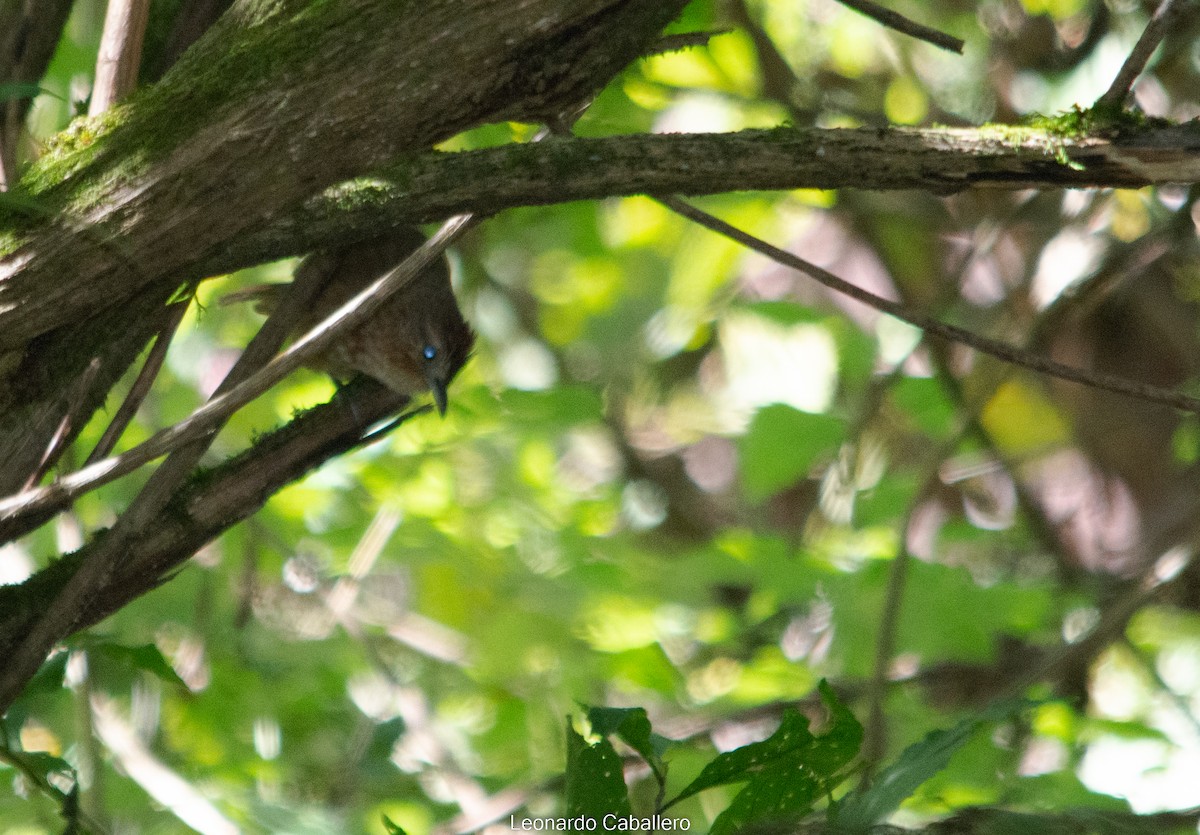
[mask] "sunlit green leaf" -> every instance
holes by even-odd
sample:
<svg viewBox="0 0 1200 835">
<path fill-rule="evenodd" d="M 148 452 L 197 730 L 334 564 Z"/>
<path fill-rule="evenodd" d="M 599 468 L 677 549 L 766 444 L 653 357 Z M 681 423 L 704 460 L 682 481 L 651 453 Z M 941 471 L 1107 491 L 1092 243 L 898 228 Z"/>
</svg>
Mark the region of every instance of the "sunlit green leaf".
<svg viewBox="0 0 1200 835">
<path fill-rule="evenodd" d="M 742 481 L 751 498 L 761 499 L 808 477 L 815 463 L 823 457 L 832 457 L 844 435 L 843 423 L 831 416 L 806 413 L 785 405 L 775 404 L 759 409 L 740 444 Z"/>
</svg>

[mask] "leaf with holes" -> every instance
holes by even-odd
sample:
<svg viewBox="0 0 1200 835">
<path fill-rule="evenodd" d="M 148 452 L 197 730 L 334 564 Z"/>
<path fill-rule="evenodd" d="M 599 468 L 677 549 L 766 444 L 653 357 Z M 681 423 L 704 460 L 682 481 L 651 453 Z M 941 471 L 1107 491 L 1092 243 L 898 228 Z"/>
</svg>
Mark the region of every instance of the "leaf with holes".
<svg viewBox="0 0 1200 835">
<path fill-rule="evenodd" d="M 599 735 L 606 736 L 614 734 L 638 753 L 650 767 L 660 785 L 665 781 L 666 771 L 662 756 L 668 741 L 662 737 L 652 733 L 651 726 L 644 708 L 604 708 L 596 707 L 588 710 L 588 719 L 594 732 Z"/>
<path fill-rule="evenodd" d="M 627 789 L 624 781 L 622 760 L 606 737 L 591 745 L 572 728 L 568 719 L 567 730 L 566 794 L 568 815 L 573 818 L 579 816 L 599 821 L 609 814 L 621 817 L 628 816 L 631 810 Z"/>
<path fill-rule="evenodd" d="M 838 772 L 857 755 L 862 738 L 862 728 L 851 712 L 840 703 L 827 683 L 821 682 L 818 689 L 831 714 L 832 721 L 828 731 L 818 737 L 809 732 L 807 719 L 793 708 L 785 711 L 780 726 L 770 738 L 718 756 L 702 772 L 671 804 L 714 786 L 746 781 L 746 785 L 714 823 L 711 833 L 732 833 L 753 822 L 800 816 L 810 811 L 816 798 L 826 793 L 837 781 Z"/>
</svg>

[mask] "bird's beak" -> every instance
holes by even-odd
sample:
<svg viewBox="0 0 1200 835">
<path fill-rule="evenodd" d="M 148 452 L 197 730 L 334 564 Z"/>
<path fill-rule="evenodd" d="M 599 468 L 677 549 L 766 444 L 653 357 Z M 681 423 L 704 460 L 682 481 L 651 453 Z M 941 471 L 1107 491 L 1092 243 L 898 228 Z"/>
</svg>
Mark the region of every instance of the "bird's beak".
<svg viewBox="0 0 1200 835">
<path fill-rule="evenodd" d="M 444 416 L 447 410 L 448 405 L 447 386 L 446 382 L 433 374 L 429 374 L 427 380 L 429 384 L 429 388 L 434 400 L 435 405 L 440 415 Z"/>
</svg>

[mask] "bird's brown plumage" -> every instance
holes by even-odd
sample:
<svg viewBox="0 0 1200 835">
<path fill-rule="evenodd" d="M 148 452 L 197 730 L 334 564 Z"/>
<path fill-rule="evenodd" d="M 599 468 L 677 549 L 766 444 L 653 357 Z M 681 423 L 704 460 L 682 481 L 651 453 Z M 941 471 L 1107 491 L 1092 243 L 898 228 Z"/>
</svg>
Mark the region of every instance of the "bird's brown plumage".
<svg viewBox="0 0 1200 835">
<path fill-rule="evenodd" d="M 447 263 L 441 258 L 380 305 L 370 318 L 327 350 L 312 366 L 343 380 L 363 372 L 402 394 L 411 395 L 430 390 L 440 413 L 444 413 L 447 403 L 446 387 L 468 359 L 475 337 L 461 314 L 450 284 Z M 303 261 L 298 270 L 319 270 L 327 274 L 309 314 L 296 326 L 295 335 L 303 334 L 413 252 L 425 239 L 416 228 L 402 228 L 389 235 L 332 252 L 318 253 Z M 251 288 L 227 295 L 222 302 L 255 300 L 258 308 L 268 312 L 287 285 L 277 284 Z"/>
</svg>

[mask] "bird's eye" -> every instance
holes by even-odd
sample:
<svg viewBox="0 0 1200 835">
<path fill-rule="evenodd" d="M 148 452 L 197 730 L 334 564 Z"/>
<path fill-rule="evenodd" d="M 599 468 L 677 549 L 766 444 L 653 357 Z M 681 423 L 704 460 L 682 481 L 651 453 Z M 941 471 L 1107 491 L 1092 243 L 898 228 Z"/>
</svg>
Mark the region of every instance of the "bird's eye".
<svg viewBox="0 0 1200 835">
<path fill-rule="evenodd" d="M 423 355 L 426 360 L 432 360 L 437 356 L 437 351 L 435 347 L 430 345 L 426 345 L 423 349 Z"/>
</svg>

